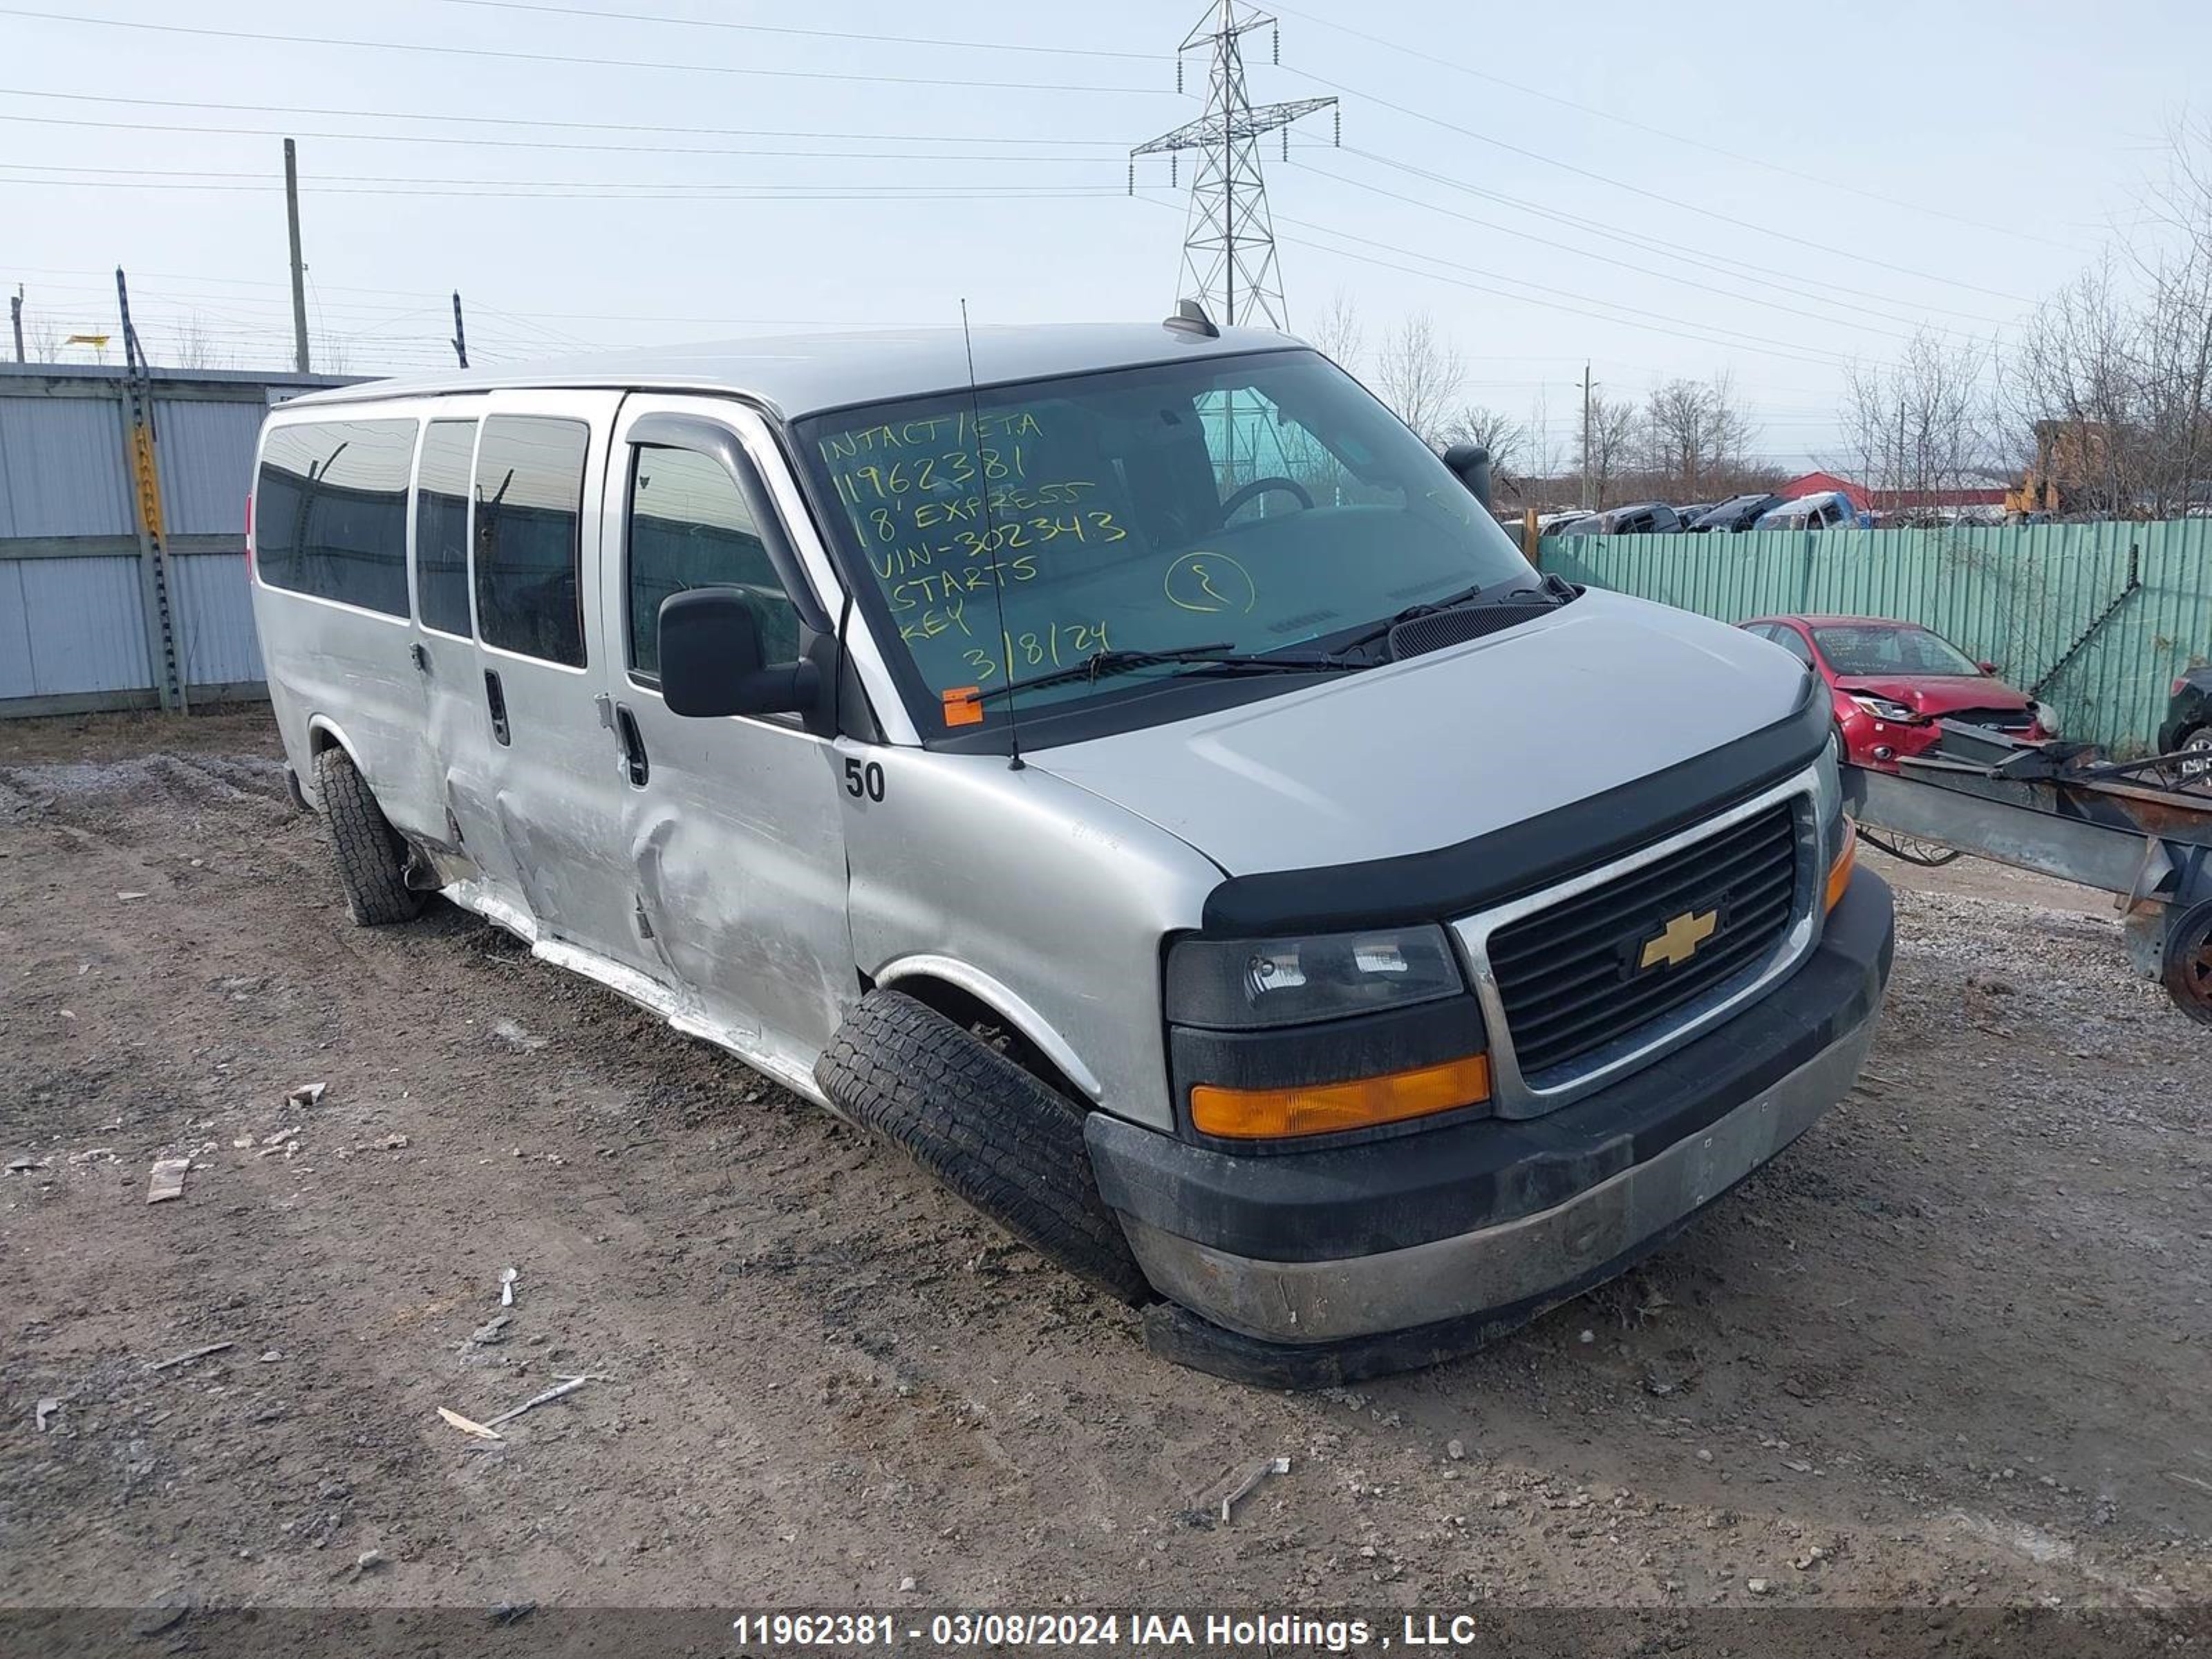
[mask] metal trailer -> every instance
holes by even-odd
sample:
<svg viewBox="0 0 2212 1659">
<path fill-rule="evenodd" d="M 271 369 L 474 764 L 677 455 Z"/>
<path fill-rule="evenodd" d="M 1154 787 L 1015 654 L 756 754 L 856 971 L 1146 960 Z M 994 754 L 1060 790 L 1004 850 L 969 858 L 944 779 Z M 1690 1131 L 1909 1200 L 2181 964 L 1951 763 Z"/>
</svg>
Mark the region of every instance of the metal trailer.
<svg viewBox="0 0 2212 1659">
<path fill-rule="evenodd" d="M 1848 806 L 1864 828 L 1985 857 L 2118 895 L 2130 957 L 2138 970 L 2162 980 L 2176 1005 L 2193 1019 L 2212 1025 L 2212 781 L 2201 756 L 2167 755 L 2116 763 L 2091 744 L 2025 743 L 1984 728 L 1945 720 L 1938 744 L 1920 757 L 1899 758 L 1896 772 L 1846 766 L 1844 786 Z"/>
</svg>

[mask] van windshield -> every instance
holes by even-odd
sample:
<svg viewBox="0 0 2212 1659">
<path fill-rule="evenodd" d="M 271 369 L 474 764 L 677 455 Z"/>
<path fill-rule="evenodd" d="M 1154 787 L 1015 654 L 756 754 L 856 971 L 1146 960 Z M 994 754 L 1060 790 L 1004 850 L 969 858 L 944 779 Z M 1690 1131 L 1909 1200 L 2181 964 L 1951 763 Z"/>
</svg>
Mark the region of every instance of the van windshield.
<svg viewBox="0 0 2212 1659">
<path fill-rule="evenodd" d="M 927 735 L 1003 720 L 1007 699 L 997 690 L 1079 665 L 1098 653 L 1194 652 L 1309 657 L 1407 608 L 1533 574 L 1504 532 L 1433 453 L 1343 372 L 1310 351 L 1279 351 L 1110 371 L 842 410 L 795 422 L 797 443 L 824 502 L 833 502 L 842 558 Z M 1017 691 L 1021 713 L 1147 695 L 1166 679 L 1207 678 L 1219 667 L 1186 659 Z M 1265 681 L 1286 690 L 1311 682 L 1287 672 Z"/>
</svg>

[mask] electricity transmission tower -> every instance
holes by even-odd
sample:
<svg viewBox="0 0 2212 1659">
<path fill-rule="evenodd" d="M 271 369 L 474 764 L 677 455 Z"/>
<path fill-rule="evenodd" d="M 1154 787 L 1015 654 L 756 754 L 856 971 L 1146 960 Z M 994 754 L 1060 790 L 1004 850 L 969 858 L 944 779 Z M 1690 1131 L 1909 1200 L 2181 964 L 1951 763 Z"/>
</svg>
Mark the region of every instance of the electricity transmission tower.
<svg viewBox="0 0 2212 1659">
<path fill-rule="evenodd" d="M 1331 96 L 1253 107 L 1249 100 L 1241 38 L 1253 30 L 1278 27 L 1275 18 L 1242 0 L 1217 0 L 1178 48 L 1179 55 L 1206 45 L 1212 52 L 1206 111 L 1201 117 L 1132 149 L 1131 181 L 1139 156 L 1196 153 L 1183 254 L 1182 296 L 1198 298 L 1225 325 L 1248 320 L 1286 328 L 1286 313 L 1258 150 L 1262 136 L 1282 129 L 1287 160 L 1290 124 L 1338 102 Z M 1279 62 L 1279 29 L 1273 57 Z"/>
</svg>

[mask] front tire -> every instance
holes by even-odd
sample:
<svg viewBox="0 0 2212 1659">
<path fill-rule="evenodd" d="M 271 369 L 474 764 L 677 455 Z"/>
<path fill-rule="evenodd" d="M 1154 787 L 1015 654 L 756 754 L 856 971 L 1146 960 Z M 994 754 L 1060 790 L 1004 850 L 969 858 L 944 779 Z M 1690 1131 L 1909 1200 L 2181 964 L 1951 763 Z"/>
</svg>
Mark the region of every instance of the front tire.
<svg viewBox="0 0 2212 1659">
<path fill-rule="evenodd" d="M 1115 1216 L 1098 1194 L 1084 1136 L 1084 1111 L 962 1027 L 901 992 L 879 989 L 869 992 L 848 1016 L 817 1064 L 815 1076 L 832 1104 L 852 1121 L 893 1142 L 964 1201 L 1049 1261 L 1121 1300 L 1136 1304 L 1152 1296 Z"/>
<path fill-rule="evenodd" d="M 422 910 L 424 894 L 409 887 L 404 878 L 406 848 L 349 755 L 334 744 L 316 756 L 314 764 L 319 798 L 330 830 L 336 866 L 353 921 L 362 927 L 392 925 L 412 920 Z"/>
</svg>

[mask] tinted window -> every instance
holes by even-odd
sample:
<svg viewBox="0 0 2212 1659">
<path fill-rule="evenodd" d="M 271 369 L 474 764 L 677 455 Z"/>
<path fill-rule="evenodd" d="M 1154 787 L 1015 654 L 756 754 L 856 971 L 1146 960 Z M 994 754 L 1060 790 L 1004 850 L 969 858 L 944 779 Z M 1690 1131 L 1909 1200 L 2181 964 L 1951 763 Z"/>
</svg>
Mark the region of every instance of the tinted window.
<svg viewBox="0 0 2212 1659">
<path fill-rule="evenodd" d="M 495 416 L 486 420 L 475 468 L 476 597 L 480 637 L 489 645 L 574 667 L 585 663 L 579 576 L 579 538 L 582 485 L 590 430 L 583 422 L 529 416 Z"/>
<path fill-rule="evenodd" d="M 1812 665 L 1813 659 L 1810 648 L 1802 636 L 1794 629 L 1778 625 L 1771 630 L 1771 636 L 1776 643 L 1781 645 L 1808 666 Z"/>
<path fill-rule="evenodd" d="M 629 519 L 627 598 L 629 665 L 643 675 L 658 674 L 658 610 L 665 598 L 689 589 L 715 586 L 738 586 L 752 595 L 762 621 L 763 647 L 769 662 L 789 662 L 798 657 L 798 617 L 757 535 L 756 522 L 734 481 L 718 462 L 696 451 L 641 446 L 635 451 Z"/>
<path fill-rule="evenodd" d="M 329 422 L 277 428 L 266 434 L 255 494 L 255 562 L 264 582 L 401 617 L 408 614 L 405 559 L 406 492 L 416 427 L 413 420 Z"/>
<path fill-rule="evenodd" d="M 469 478 L 477 423 L 472 421 L 433 421 L 426 430 L 419 464 L 416 501 L 416 590 L 421 619 L 424 626 L 466 638 L 471 632 L 466 538 Z"/>
</svg>

